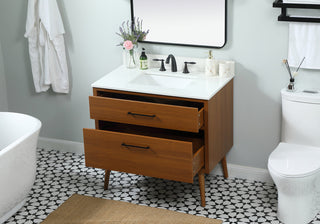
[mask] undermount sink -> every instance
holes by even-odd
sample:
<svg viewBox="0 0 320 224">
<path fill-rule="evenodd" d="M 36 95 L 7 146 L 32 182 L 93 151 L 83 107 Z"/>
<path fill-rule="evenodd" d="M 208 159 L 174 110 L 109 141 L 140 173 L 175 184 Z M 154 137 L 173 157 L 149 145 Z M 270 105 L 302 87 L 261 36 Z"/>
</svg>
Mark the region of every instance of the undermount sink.
<svg viewBox="0 0 320 224">
<path fill-rule="evenodd" d="M 142 74 L 138 76 L 129 83 L 136 84 L 145 85 L 149 85 L 161 87 L 179 89 L 183 89 L 185 88 L 193 82 L 194 82 L 194 78 L 186 78 L 182 76 L 178 76 L 178 74 L 175 74 L 175 76 L 169 75 L 171 74 L 166 74 L 164 73 L 160 75 L 159 74 L 155 74 L 141 73 Z"/>
<path fill-rule="evenodd" d="M 165 76 L 180 78 L 180 80 L 183 79 L 196 79 L 198 78 L 197 74 L 192 73 L 186 74 L 185 74 L 181 72 L 162 71 L 161 70 L 160 72 L 158 68 L 152 68 L 154 69 L 149 69 L 142 72 L 147 75 Z"/>
</svg>

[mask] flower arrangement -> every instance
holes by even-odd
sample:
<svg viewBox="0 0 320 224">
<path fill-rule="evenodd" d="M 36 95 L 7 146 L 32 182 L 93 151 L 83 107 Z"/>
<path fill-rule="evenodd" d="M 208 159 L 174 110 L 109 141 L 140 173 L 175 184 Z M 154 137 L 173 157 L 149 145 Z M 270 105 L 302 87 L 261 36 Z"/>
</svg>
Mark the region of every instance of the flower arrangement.
<svg viewBox="0 0 320 224">
<path fill-rule="evenodd" d="M 138 18 L 131 21 L 124 21 L 120 27 L 119 28 L 119 32 L 115 34 L 120 36 L 123 40 L 124 41 L 121 41 L 119 45 L 129 52 L 130 56 L 127 60 L 127 67 L 135 67 L 136 65 L 136 61 L 135 56 L 134 47 L 138 45 L 138 41 L 140 41 L 144 40 L 149 32 L 149 30 L 145 31 L 142 30 L 142 23 L 143 21 Z"/>
<path fill-rule="evenodd" d="M 142 23 L 143 21 L 138 18 L 130 22 L 129 20 L 123 22 L 119 29 L 120 33 L 115 33 L 120 36 L 124 40 L 119 44 L 122 46 L 127 50 L 131 50 L 133 47 L 133 46 L 138 44 L 138 41 L 140 41 L 144 40 L 149 32 L 149 30 L 145 31 L 142 30 Z"/>
</svg>

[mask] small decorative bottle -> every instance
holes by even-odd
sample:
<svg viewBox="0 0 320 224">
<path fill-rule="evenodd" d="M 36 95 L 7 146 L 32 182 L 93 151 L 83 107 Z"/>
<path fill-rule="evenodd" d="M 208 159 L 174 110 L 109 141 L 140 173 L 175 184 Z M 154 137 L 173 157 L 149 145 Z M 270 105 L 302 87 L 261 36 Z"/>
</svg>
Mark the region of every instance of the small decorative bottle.
<svg viewBox="0 0 320 224">
<path fill-rule="evenodd" d="M 295 91 L 294 80 L 295 82 L 294 78 L 290 78 L 290 81 L 287 88 L 289 92 L 290 91 Z"/>
<path fill-rule="evenodd" d="M 140 58 L 140 68 L 141 70 L 145 70 L 148 69 L 148 59 L 146 53 L 145 55 L 145 50 L 146 49 L 142 48 L 142 52 Z"/>
</svg>

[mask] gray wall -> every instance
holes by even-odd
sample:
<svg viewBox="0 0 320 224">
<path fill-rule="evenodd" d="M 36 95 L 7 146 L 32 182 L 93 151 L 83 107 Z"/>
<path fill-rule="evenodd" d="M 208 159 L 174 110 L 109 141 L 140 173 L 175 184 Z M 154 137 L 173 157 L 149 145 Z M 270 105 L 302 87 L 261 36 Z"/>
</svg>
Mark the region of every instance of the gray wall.
<svg viewBox="0 0 320 224">
<path fill-rule="evenodd" d="M 3 57 L 2 50 L 1 39 L 0 41 L 0 112 L 7 111 L 8 109 L 7 101 L 6 84 L 4 69 Z"/>
<path fill-rule="evenodd" d="M 95 126 L 93 121 L 89 119 L 88 96 L 92 94 L 90 84 L 121 64 L 121 48 L 116 46 L 120 40 L 115 34 L 121 22 L 128 19 L 130 14 L 129 0 L 108 1 L 104 0 L 79 1 L 77 0 L 59 1 L 60 6 L 67 33 L 65 37 L 71 74 L 72 92 L 67 95 L 56 94 L 51 92 L 38 94 L 34 93 L 28 56 L 27 41 L 23 38 L 25 22 L 27 1 L 1 0 L 0 5 L 0 38 L 3 44 L 4 60 L 6 71 L 9 109 L 38 117 L 44 123 L 40 136 L 82 142 L 82 128 Z M 231 59 L 237 61 L 234 91 L 234 146 L 228 156 L 228 161 L 235 164 L 256 167 L 266 168 L 268 155 L 276 146 L 280 139 L 280 131 L 281 111 L 280 90 L 287 84 L 288 76 L 285 68 L 282 64 L 282 59 L 287 57 L 288 23 L 276 22 L 280 10 L 272 8 L 272 0 L 240 0 L 232 1 L 228 0 L 228 42 L 224 49 L 213 49 L 214 55 L 219 59 Z M 178 56 L 206 57 L 208 49 L 187 47 L 179 47 L 145 44 L 149 53 L 164 54 L 172 53 Z M 320 83 L 320 76 L 317 72 L 303 71 L 297 79 L 299 85 L 315 85 Z"/>
</svg>

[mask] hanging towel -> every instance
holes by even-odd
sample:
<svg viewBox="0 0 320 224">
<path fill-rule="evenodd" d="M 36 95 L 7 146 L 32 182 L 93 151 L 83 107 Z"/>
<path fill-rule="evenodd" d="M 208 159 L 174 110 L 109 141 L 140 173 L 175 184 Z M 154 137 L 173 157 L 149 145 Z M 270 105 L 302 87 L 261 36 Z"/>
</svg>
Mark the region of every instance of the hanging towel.
<svg viewBox="0 0 320 224">
<path fill-rule="evenodd" d="M 25 37 L 28 38 L 29 46 L 29 52 L 34 83 L 36 92 L 46 92 L 51 86 L 54 91 L 60 93 L 68 93 L 69 91 L 68 69 L 65 50 L 64 39 L 63 35 L 65 32 L 63 24 L 56 0 L 28 0 L 28 12 L 27 16 Z"/>
<path fill-rule="evenodd" d="M 294 67 L 298 67 L 301 61 L 305 56 L 305 61 L 302 63 L 301 68 L 312 69 L 320 69 L 320 24 L 316 23 L 289 23 L 289 38 L 288 59 L 290 66 Z"/>
</svg>

